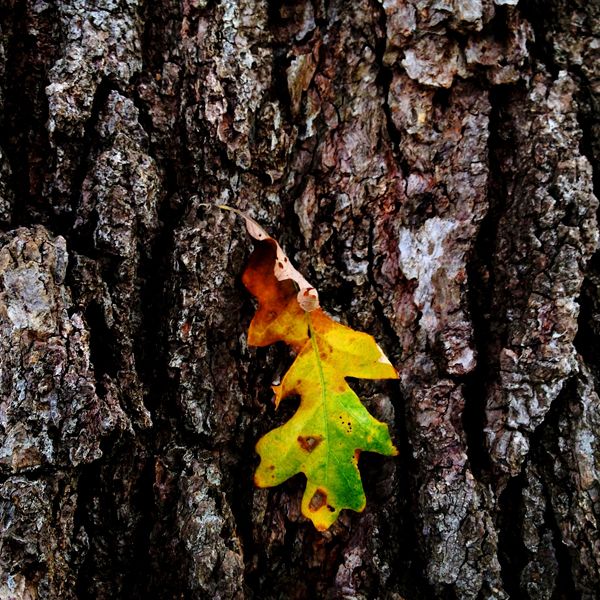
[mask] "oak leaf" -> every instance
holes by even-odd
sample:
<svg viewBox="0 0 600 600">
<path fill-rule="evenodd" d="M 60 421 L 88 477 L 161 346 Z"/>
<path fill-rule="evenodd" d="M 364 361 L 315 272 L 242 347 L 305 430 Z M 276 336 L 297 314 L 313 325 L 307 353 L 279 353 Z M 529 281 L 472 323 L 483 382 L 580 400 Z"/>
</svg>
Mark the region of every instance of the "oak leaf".
<svg viewBox="0 0 600 600">
<path fill-rule="evenodd" d="M 346 377 L 373 379 L 398 379 L 397 372 L 371 336 L 351 329 L 333 320 L 318 307 L 318 295 L 290 263 L 278 244 L 255 221 L 236 210 L 245 219 L 249 232 L 258 241 L 242 277 L 245 286 L 258 300 L 258 309 L 249 327 L 248 344 L 252 346 L 266 346 L 282 340 L 298 354 L 279 386 L 273 386 L 276 407 L 287 397 L 298 395 L 301 402 L 296 412 L 287 423 L 269 432 L 258 441 L 256 448 L 261 460 L 254 477 L 257 487 L 276 486 L 298 473 L 304 473 L 307 481 L 302 501 L 302 513 L 311 520 L 318 530 L 326 530 L 334 523 L 342 509 L 363 510 L 366 502 L 358 467 L 360 451 L 376 452 L 385 455 L 396 455 L 397 451 L 390 438 L 387 425 L 371 416 L 347 382 Z M 281 274 L 287 264 L 288 270 Z"/>
</svg>

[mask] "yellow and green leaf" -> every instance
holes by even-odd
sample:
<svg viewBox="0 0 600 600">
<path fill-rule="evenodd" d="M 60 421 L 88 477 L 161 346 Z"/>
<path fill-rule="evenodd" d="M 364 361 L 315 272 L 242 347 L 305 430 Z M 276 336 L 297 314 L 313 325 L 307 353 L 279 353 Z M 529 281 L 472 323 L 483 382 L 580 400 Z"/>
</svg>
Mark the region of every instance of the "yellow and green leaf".
<svg viewBox="0 0 600 600">
<path fill-rule="evenodd" d="M 371 336 L 352 330 L 331 319 L 319 307 L 307 312 L 302 308 L 296 280 L 276 278 L 277 264 L 282 258 L 282 251 L 273 238 L 261 236 L 244 272 L 243 281 L 248 290 L 258 299 L 259 306 L 249 328 L 248 343 L 255 346 L 266 346 L 278 341 L 284 341 L 298 353 L 280 385 L 274 387 L 276 406 L 288 396 L 300 396 L 299 408 L 288 422 L 265 435 L 256 445 L 261 461 L 254 476 L 258 487 L 272 487 L 301 472 L 308 479 L 302 502 L 302 512 L 320 530 L 325 530 L 333 524 L 343 508 L 362 512 L 365 506 L 365 498 L 357 461 L 362 450 L 388 455 L 397 454 L 386 425 L 371 416 L 347 382 L 346 377 L 373 379 L 396 379 L 398 374 Z M 317 301 L 307 306 L 318 306 L 318 295 L 311 290 Z"/>
</svg>

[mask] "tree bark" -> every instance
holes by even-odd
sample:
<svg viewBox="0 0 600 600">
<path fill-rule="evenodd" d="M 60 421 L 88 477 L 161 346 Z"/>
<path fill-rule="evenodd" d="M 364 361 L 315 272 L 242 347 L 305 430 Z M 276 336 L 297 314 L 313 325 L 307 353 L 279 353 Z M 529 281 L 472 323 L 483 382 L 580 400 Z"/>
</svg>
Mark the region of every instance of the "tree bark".
<svg viewBox="0 0 600 600">
<path fill-rule="evenodd" d="M 600 8 L 598 0 L 163 0 L 4 0 L 0 18 L 0 599 L 140 598 L 549 599 L 597 598 L 600 587 L 600 285 L 596 185 L 600 184 Z M 273 489 L 254 489 L 255 442 L 294 413 L 290 402 L 275 413 L 270 387 L 292 362 L 286 347 L 248 348 L 245 335 L 255 306 L 239 279 L 252 245 L 236 218 L 209 205 L 223 202 L 250 212 L 277 240 L 320 293 L 322 306 L 335 318 L 375 337 L 400 372 L 399 382 L 351 382 L 371 412 L 390 426 L 400 457 L 362 456 L 360 466 L 369 504 L 362 514 L 345 511 L 329 531 L 320 533 L 300 514 L 301 476 Z"/>
</svg>

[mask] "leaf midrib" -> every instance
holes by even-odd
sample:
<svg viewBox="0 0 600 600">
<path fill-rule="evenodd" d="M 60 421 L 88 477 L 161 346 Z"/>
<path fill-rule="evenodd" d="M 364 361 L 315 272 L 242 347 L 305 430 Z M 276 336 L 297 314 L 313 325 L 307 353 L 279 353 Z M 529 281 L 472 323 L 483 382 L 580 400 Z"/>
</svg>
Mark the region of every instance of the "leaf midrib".
<svg viewBox="0 0 600 600">
<path fill-rule="evenodd" d="M 326 446 L 325 481 L 328 486 L 330 451 L 329 420 L 326 398 L 327 398 L 325 377 L 319 351 L 318 345 L 316 339 L 316 333 L 312 325 L 311 314 L 306 312 L 310 340 L 312 348 L 315 354 L 315 358 L 318 370 L 319 378 L 321 386 L 321 403 L 323 410 L 323 414 L 325 434 L 325 438 L 324 442 Z"/>
</svg>

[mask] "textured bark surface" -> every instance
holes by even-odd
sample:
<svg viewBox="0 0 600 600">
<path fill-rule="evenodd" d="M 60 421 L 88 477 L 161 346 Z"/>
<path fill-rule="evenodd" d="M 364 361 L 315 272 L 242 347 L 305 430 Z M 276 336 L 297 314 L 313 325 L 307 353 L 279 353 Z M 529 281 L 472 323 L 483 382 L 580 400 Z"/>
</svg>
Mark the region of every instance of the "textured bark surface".
<svg viewBox="0 0 600 600">
<path fill-rule="evenodd" d="M 600 262 L 595 184 L 600 185 L 600 3 L 596 0 L 165 0 L 157 3 L 138 0 L 6 0 L 0 17 L 0 600 L 153 598 L 542 599 L 597 599 L 600 580 Z M 300 515 L 301 478 L 268 491 L 252 487 L 256 440 L 292 413 L 291 405 L 274 412 L 270 387 L 291 364 L 284 347 L 249 350 L 245 335 L 254 307 L 239 278 L 252 245 L 233 215 L 206 206 L 219 201 L 247 210 L 271 232 L 317 289 L 330 315 L 375 337 L 400 371 L 400 382 L 353 382 L 373 415 L 389 423 L 400 457 L 361 456 L 368 506 L 363 514 L 345 512 L 329 532 L 319 533 Z"/>
</svg>

